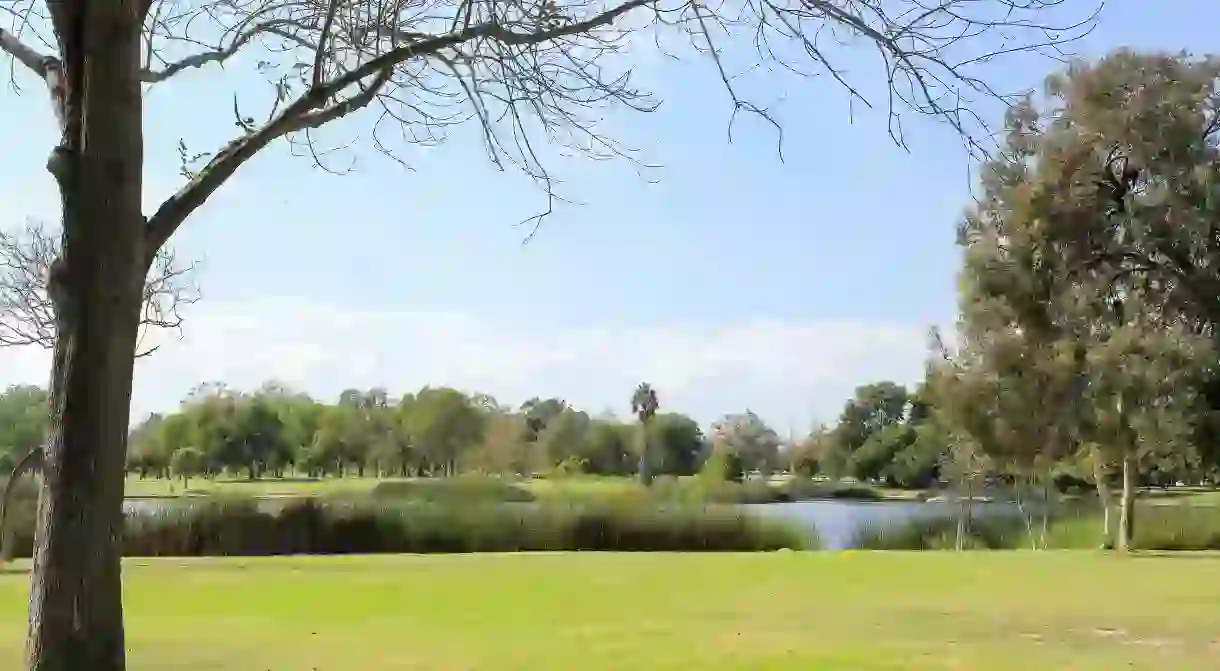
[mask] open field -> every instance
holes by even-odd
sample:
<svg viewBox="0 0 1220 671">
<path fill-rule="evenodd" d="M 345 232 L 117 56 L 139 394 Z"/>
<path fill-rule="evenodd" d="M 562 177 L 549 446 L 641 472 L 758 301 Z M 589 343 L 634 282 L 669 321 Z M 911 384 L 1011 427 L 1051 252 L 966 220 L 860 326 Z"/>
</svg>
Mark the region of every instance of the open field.
<svg viewBox="0 0 1220 671">
<path fill-rule="evenodd" d="M 354 477 L 314 479 L 310 478 L 270 478 L 251 481 L 239 478 L 220 478 L 213 480 L 200 477 L 190 479 L 185 489 L 181 480 L 154 478 L 142 479 L 130 475 L 126 480 L 125 491 L 128 498 L 199 496 L 226 494 L 266 497 L 360 493 L 367 493 L 380 483 L 405 480 L 401 478 Z M 625 478 L 595 478 L 591 477 L 559 480 L 542 480 L 522 481 L 521 485 L 541 497 L 575 493 L 592 496 L 621 494 L 639 488 L 637 481 Z"/>
<path fill-rule="evenodd" d="M 842 553 L 692 554 L 550 554 L 182 560 L 127 560 L 125 589 L 131 670 L 350 671 L 505 669 L 568 671 L 572 669 L 786 669 L 1023 671 L 1027 669 L 1213 669 L 1220 650 L 1220 555 L 1189 555 L 1123 558 L 1081 552 L 913 553 Z M 27 575 L 15 571 L 0 577 L 0 668 L 19 668 Z"/>
<path fill-rule="evenodd" d="M 200 477 L 189 479 L 186 488 L 180 479 L 147 478 L 143 479 L 136 476 L 128 476 L 125 483 L 125 495 L 130 498 L 200 496 L 223 494 L 272 497 L 357 492 L 367 492 L 385 479 L 366 477 L 312 479 L 308 478 L 263 479 L 251 481 L 238 478 L 220 478 L 212 480 Z"/>
</svg>

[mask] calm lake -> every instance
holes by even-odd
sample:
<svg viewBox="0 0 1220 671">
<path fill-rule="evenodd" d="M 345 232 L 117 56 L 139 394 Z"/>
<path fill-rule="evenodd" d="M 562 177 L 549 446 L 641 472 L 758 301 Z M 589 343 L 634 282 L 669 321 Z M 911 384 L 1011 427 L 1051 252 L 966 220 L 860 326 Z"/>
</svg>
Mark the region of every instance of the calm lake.
<svg viewBox="0 0 1220 671">
<path fill-rule="evenodd" d="M 742 505 L 743 510 L 769 518 L 784 521 L 817 534 L 825 549 L 842 549 L 849 546 L 857 529 L 912 519 L 956 515 L 957 504 L 946 502 L 890 501 L 871 502 L 836 500 L 808 500 L 799 502 Z M 124 510 L 130 513 L 152 513 L 171 505 L 182 505 L 183 502 L 170 499 L 130 499 L 124 502 Z M 1009 503 L 976 502 L 972 506 L 972 516 L 1017 515 L 1015 507 Z M 285 499 L 266 499 L 261 504 L 268 510 L 273 510 L 284 503 Z"/>
<path fill-rule="evenodd" d="M 825 549 L 842 549 L 848 547 L 857 529 L 912 519 L 957 515 L 957 504 L 946 502 L 890 501 L 871 502 L 832 500 L 808 500 L 799 502 L 743 505 L 744 509 L 769 518 L 787 521 L 818 535 Z M 977 502 L 971 505 L 972 515 L 976 517 L 1019 514 L 1013 504 L 1002 502 Z"/>
</svg>

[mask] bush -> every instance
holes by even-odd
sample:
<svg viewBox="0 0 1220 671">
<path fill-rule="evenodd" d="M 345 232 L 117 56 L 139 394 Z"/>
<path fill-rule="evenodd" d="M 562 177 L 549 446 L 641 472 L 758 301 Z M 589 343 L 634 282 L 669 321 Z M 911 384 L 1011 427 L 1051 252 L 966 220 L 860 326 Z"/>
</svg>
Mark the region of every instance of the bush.
<svg viewBox="0 0 1220 671">
<path fill-rule="evenodd" d="M 955 549 L 957 537 L 957 520 L 955 515 L 944 514 L 926 517 L 914 517 L 861 527 L 855 533 L 849 547 L 856 549 L 881 550 L 932 550 Z M 1020 547 L 1025 535 L 1024 523 L 1020 518 L 1005 516 L 976 516 L 970 520 L 970 527 L 963 544 L 966 549 L 1014 549 Z"/>
<path fill-rule="evenodd" d="M 1137 508 L 1135 546 L 1139 550 L 1173 551 L 1220 550 L 1220 508 L 1211 506 L 1167 505 L 1141 505 Z M 849 546 L 855 548 L 881 550 L 917 550 L 954 549 L 956 537 L 956 517 L 950 513 L 929 518 L 912 518 L 859 529 Z M 1070 505 L 1056 511 L 1048 530 L 1046 548 L 1051 549 L 1097 549 L 1101 543 L 1102 516 L 1096 509 Z M 967 547 L 977 549 L 1022 549 L 1031 547 L 1028 530 L 1020 516 L 991 516 L 972 518 Z M 1117 534 L 1118 512 L 1116 508 L 1112 513 L 1112 532 Z M 1034 534 L 1041 534 L 1040 521 L 1035 521 Z"/>
<path fill-rule="evenodd" d="M 331 502 L 308 498 L 282 504 L 228 498 L 173 505 L 154 512 L 128 515 L 124 530 L 124 554 L 131 556 L 254 556 L 293 554 L 440 553 L 594 550 L 605 551 L 752 551 L 807 548 L 810 544 L 799 531 L 731 508 L 648 504 L 591 505 L 587 506 L 489 503 L 456 505 L 424 501 L 388 503 Z M 32 545 L 32 532 L 16 535 L 17 554 L 29 556 Z M 33 530 L 31 514 L 19 528 Z"/>
<path fill-rule="evenodd" d="M 1220 508 L 1211 506 L 1171 505 L 1139 506 L 1136 514 L 1135 545 L 1137 549 L 1150 550 L 1220 550 Z M 1095 529 L 1101 525 L 1097 520 Z"/>
</svg>

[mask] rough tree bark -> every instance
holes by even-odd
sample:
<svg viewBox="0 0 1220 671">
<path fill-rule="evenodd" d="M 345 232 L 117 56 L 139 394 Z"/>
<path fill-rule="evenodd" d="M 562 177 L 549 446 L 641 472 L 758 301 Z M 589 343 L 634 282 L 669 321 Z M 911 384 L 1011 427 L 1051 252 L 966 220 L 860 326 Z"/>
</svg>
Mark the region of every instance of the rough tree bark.
<svg viewBox="0 0 1220 671">
<path fill-rule="evenodd" d="M 49 5 L 60 44 L 61 59 L 44 58 L 40 62 L 64 134 L 47 165 L 60 186 L 63 227 L 62 255 L 51 268 L 48 285 L 57 320 L 51 385 L 50 424 L 45 451 L 30 596 L 26 662 L 29 671 L 121 671 L 125 666 L 120 563 L 124 456 L 144 276 L 148 269 L 141 202 L 143 147 L 140 60 L 143 2 L 131 1 L 99 3 L 67 2 Z"/>
<path fill-rule="evenodd" d="M 1122 485 L 1118 541 L 1117 548 L 1123 552 L 1129 552 L 1134 549 L 1135 509 L 1137 465 L 1135 455 L 1127 451 L 1122 458 Z"/>
</svg>

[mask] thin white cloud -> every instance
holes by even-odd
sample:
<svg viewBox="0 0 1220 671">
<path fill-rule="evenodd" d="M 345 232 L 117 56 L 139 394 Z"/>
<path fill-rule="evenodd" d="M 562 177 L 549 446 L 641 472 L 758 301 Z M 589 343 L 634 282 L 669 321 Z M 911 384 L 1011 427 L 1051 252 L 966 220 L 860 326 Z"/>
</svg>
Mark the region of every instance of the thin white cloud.
<svg viewBox="0 0 1220 671">
<path fill-rule="evenodd" d="M 664 407 L 689 413 L 706 423 L 725 413 L 753 409 L 781 430 L 804 430 L 812 420 L 832 421 L 856 385 L 881 378 L 913 383 L 921 375 L 926 343 L 925 324 L 880 324 L 829 320 L 806 323 L 760 320 L 713 328 L 682 324 L 624 327 L 594 326 L 558 330 L 526 329 L 459 313 L 364 311 L 292 298 L 265 297 L 247 302 L 191 306 L 183 336 L 162 336 L 160 350 L 137 366 L 133 415 L 171 409 L 200 381 L 219 381 L 248 390 L 272 378 L 329 400 L 344 388 L 384 386 L 398 393 L 433 384 L 482 391 L 514 405 L 533 395 L 557 395 L 593 412 L 612 408 L 624 414 L 631 389 L 641 380 L 648 380 L 660 390 Z M 38 349 L 0 351 L 0 386 L 19 382 L 40 383 L 46 379 L 48 356 Z"/>
</svg>

